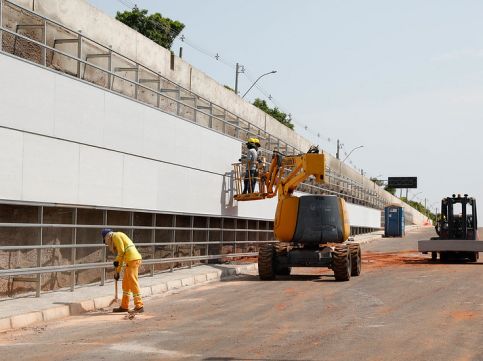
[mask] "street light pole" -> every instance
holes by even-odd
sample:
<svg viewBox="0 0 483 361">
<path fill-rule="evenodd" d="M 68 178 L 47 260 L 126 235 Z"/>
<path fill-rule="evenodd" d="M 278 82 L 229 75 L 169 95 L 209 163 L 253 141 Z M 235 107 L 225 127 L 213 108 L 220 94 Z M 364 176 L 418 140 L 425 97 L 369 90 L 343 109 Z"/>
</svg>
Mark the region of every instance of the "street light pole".
<svg viewBox="0 0 483 361">
<path fill-rule="evenodd" d="M 242 97 L 243 99 L 246 95 L 259 80 L 263 77 L 267 75 L 277 73 L 277 71 L 276 70 L 272 70 L 271 72 L 266 73 L 259 76 L 256 80 L 250 87 L 243 95 Z"/>
<path fill-rule="evenodd" d="M 409 200 L 407 196 L 406 199 L 408 199 L 408 201 L 413 201 L 411 200 L 415 199 L 415 197 L 424 192 L 421 191 L 419 192 L 412 196 L 413 197 Z"/>
<path fill-rule="evenodd" d="M 344 159 L 342 162 L 343 164 L 345 161 L 352 153 L 353 152 L 356 150 L 364 147 L 365 146 L 361 145 L 360 146 L 353 148 L 349 153 Z"/>
</svg>

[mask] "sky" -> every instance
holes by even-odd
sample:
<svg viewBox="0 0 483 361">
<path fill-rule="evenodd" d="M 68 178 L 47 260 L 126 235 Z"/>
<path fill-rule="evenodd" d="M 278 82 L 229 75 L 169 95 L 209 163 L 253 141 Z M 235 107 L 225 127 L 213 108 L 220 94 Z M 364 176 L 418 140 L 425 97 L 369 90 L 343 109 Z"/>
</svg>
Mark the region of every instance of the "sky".
<svg viewBox="0 0 483 361">
<path fill-rule="evenodd" d="M 242 2 L 229 0 L 179 0 L 175 1 L 137 0 L 87 0 L 113 17 L 117 11 L 125 11 L 135 3 L 139 7 L 185 23 L 185 43 L 177 39 L 171 48 L 177 53 L 182 45 L 184 59 L 219 82 L 234 87 L 236 62 L 243 64 L 246 74 L 240 74 L 239 89 L 242 95 L 258 76 L 274 70 L 278 72 L 263 77 L 244 99 L 251 101 L 258 96 L 292 116 L 296 131 L 334 155 L 338 138 L 344 146 L 341 158 L 360 145 L 365 146 L 354 151 L 346 161 L 369 177 L 384 179 L 393 176 L 418 176 L 418 188 L 409 191 L 409 198 L 426 204 L 433 210 L 440 205 L 440 200 L 455 193 L 468 194 L 483 202 L 483 167 L 479 162 L 482 155 L 483 115 L 483 1 L 471 0 L 364 0 L 306 0 L 302 1 L 272 0 L 247 0 Z M 478 208 L 483 211 L 483 203 Z"/>
</svg>

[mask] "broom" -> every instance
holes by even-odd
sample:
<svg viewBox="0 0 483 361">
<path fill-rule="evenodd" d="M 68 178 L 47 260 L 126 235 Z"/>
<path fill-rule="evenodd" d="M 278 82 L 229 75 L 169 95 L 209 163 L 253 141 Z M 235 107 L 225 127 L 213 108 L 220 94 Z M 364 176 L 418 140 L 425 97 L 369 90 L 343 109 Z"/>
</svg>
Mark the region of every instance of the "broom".
<svg viewBox="0 0 483 361">
<path fill-rule="evenodd" d="M 109 304 L 109 306 L 111 306 L 115 303 L 119 303 L 118 290 L 118 280 L 115 280 L 115 291 L 114 298 Z"/>
</svg>

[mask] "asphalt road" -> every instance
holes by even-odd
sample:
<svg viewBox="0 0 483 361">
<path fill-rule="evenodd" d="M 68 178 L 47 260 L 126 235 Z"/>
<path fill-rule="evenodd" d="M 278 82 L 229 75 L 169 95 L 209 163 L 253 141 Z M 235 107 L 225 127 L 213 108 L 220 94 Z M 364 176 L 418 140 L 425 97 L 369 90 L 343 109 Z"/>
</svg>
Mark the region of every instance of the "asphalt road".
<svg viewBox="0 0 483 361">
<path fill-rule="evenodd" d="M 411 233 L 403 239 L 383 239 L 363 246 L 363 273 L 349 282 L 335 282 L 331 272 L 311 269 L 297 269 L 296 275 L 267 282 L 260 281 L 253 275 L 185 290 L 178 293 L 146 300 L 146 313 L 130 320 L 121 315 L 104 312 L 95 312 L 0 335 L 0 360 L 9 360 L 232 360 L 483 360 L 483 263 L 471 264 L 433 264 L 428 258 L 410 250 L 416 250 L 416 240 L 434 235 L 431 230 Z"/>
</svg>

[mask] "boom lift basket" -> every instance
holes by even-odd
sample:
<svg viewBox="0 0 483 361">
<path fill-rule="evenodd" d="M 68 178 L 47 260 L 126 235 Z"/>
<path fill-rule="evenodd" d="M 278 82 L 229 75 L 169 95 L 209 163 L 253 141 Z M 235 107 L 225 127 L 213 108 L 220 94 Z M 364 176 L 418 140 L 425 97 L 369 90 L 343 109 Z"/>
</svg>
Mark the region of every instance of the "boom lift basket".
<svg viewBox="0 0 483 361">
<path fill-rule="evenodd" d="M 265 178 L 266 174 L 264 170 L 264 166 L 262 163 L 258 163 L 256 173 L 253 177 L 250 172 L 248 175 L 248 193 L 242 194 L 243 190 L 245 178 L 246 173 L 244 167 L 247 164 L 239 163 L 233 163 L 233 179 L 234 199 L 238 201 L 242 201 L 259 200 L 266 198 L 267 188 L 266 189 Z M 255 185 L 253 190 L 252 187 L 253 181 L 256 181 Z"/>
</svg>

